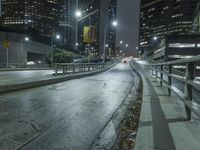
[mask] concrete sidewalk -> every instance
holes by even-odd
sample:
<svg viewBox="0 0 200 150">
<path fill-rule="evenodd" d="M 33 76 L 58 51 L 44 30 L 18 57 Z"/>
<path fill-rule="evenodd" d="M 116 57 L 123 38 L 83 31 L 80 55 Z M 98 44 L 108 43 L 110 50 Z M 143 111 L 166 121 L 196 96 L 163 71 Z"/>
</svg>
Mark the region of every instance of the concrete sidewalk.
<svg viewBox="0 0 200 150">
<path fill-rule="evenodd" d="M 168 96 L 167 87 L 161 87 L 159 82 L 157 80 L 150 77 L 145 77 L 141 75 L 143 82 L 143 100 L 140 119 L 139 127 L 137 136 L 136 143 L 134 150 L 200 150 L 200 123 L 197 118 L 193 117 L 193 121 L 187 121 L 186 116 L 185 108 L 183 103 L 179 99 L 176 95 Z"/>
</svg>

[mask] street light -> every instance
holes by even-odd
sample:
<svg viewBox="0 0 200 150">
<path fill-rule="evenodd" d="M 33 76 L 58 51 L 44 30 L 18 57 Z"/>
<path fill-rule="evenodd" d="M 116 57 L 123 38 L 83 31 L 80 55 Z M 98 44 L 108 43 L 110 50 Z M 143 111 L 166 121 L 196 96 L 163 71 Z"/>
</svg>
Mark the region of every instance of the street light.
<svg viewBox="0 0 200 150">
<path fill-rule="evenodd" d="M 106 38 L 107 33 L 107 29 L 109 25 L 109 23 L 107 23 L 104 29 L 104 46 L 103 57 L 103 61 L 105 64 L 106 52 L 106 40 L 107 36 Z M 114 21 L 110 24 L 112 24 L 112 26 L 116 27 L 118 25 L 117 21 Z"/>
<path fill-rule="evenodd" d="M 29 41 L 29 37 L 25 37 L 24 39 L 25 41 Z"/>
<path fill-rule="evenodd" d="M 56 39 L 60 39 L 61 38 L 60 35 L 57 34 L 56 37 Z"/>
<path fill-rule="evenodd" d="M 123 44 L 123 41 L 120 41 L 120 44 Z"/>
<path fill-rule="evenodd" d="M 107 47 L 110 45 L 106 44 L 106 48 Z"/>
<path fill-rule="evenodd" d="M 82 16 L 82 12 L 80 10 L 76 10 L 75 15 L 78 19 L 79 18 Z"/>
<path fill-rule="evenodd" d="M 128 45 L 130 44 L 126 44 L 126 47 L 130 46 Z"/>
<path fill-rule="evenodd" d="M 155 36 L 156 37 L 153 37 L 154 42 L 155 41 L 159 38 Z"/>
<path fill-rule="evenodd" d="M 117 26 L 118 24 L 118 22 L 117 21 L 113 21 L 112 24 L 113 26 Z"/>
<path fill-rule="evenodd" d="M 24 50 L 23 47 L 23 43 L 24 41 L 27 42 L 30 40 L 29 37 L 23 37 L 25 38 L 21 39 L 21 57 L 20 55 L 21 59 L 21 65 L 23 62 L 23 54 Z"/>
<path fill-rule="evenodd" d="M 75 15 L 77 19 L 76 20 L 76 25 L 75 29 L 76 28 L 75 38 L 76 46 L 76 50 L 78 46 L 77 42 L 78 44 L 78 18 L 82 17 L 82 11 L 78 10 L 76 10 Z"/>
</svg>

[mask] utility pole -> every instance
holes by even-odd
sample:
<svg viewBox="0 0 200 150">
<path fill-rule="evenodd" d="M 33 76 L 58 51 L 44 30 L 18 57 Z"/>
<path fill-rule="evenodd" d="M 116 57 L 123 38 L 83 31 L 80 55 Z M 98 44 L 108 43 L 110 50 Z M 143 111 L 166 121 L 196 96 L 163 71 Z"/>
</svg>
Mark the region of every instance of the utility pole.
<svg viewBox="0 0 200 150">
<path fill-rule="evenodd" d="M 76 29 L 75 38 L 76 44 L 75 42 L 76 49 L 77 51 L 78 43 L 78 20 L 76 20 Z M 78 0 L 76 0 L 76 10 L 78 10 Z"/>
</svg>

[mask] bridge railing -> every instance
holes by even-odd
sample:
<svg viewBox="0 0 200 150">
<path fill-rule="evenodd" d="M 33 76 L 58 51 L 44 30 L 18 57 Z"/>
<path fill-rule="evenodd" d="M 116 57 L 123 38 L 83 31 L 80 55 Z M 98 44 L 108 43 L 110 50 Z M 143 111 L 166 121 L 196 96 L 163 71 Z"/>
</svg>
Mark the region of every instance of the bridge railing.
<svg viewBox="0 0 200 150">
<path fill-rule="evenodd" d="M 168 89 L 168 90 L 170 97 L 172 92 L 173 92 L 182 100 L 185 105 L 186 111 L 189 120 L 190 119 L 191 119 L 192 112 L 198 116 L 199 118 L 200 116 L 200 107 L 199 103 L 193 98 L 197 98 L 200 103 L 200 85 L 199 78 L 200 72 L 199 74 L 200 64 L 200 55 L 187 59 L 180 59 L 180 60 L 163 63 L 151 64 L 143 64 L 133 63 L 137 70 L 138 70 L 149 76 L 149 75 L 155 78 L 159 81 L 161 86 L 165 85 Z M 180 83 L 182 87 L 181 88 L 176 86 L 178 82 Z"/>
<path fill-rule="evenodd" d="M 58 63 L 54 64 L 54 68 L 55 70 L 54 75 L 61 75 L 59 74 L 65 75 L 71 73 L 85 72 L 89 72 L 97 70 L 103 69 L 119 61 L 120 60 L 114 60 L 116 61 L 112 61 L 105 63 Z"/>
</svg>

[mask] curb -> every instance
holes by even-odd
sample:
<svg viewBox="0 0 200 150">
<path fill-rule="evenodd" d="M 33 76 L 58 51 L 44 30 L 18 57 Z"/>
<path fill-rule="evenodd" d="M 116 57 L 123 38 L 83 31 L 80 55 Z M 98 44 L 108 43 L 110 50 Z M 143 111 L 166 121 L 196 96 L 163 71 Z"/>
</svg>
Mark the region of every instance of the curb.
<svg viewBox="0 0 200 150">
<path fill-rule="evenodd" d="M 119 128 L 120 124 L 124 117 L 124 116 L 126 113 L 130 103 L 136 100 L 134 99 L 133 98 L 134 94 L 134 90 L 135 84 L 136 81 L 134 80 L 132 85 L 131 86 L 131 87 L 125 98 L 120 105 L 115 111 L 112 115 L 110 119 L 108 120 L 106 124 L 101 130 L 98 134 L 95 139 L 91 145 L 89 149 L 93 150 L 110 149 L 111 149 L 113 145 L 116 141 L 117 137 L 117 129 Z M 133 74 L 137 74 L 135 71 L 131 70 Z M 138 78 L 140 78 L 139 75 Z M 131 68 L 132 70 L 132 67 Z"/>
<path fill-rule="evenodd" d="M 107 68 L 102 69 L 100 70 L 84 73 L 72 75 L 67 76 L 63 77 L 57 77 L 57 78 L 41 80 L 35 81 L 24 83 L 15 84 L 11 85 L 6 85 L 0 86 L 0 94 L 6 93 L 9 92 L 24 90 L 26 89 L 39 87 L 48 85 L 57 83 L 69 80 L 82 78 L 83 77 L 95 75 L 99 73 L 105 72 L 106 71 L 115 66 L 115 65 L 119 62 L 115 63 Z"/>
</svg>

